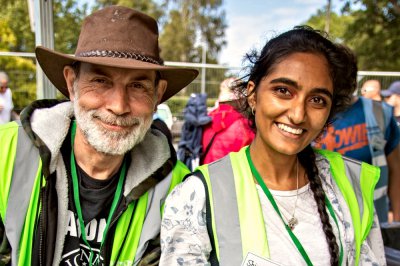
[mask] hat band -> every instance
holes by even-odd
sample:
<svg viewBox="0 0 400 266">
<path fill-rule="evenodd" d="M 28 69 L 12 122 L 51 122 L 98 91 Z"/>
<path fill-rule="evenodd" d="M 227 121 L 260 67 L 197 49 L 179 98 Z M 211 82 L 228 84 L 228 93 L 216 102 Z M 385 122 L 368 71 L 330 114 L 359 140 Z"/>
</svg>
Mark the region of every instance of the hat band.
<svg viewBox="0 0 400 266">
<path fill-rule="evenodd" d="M 161 62 L 158 61 L 150 57 L 135 53 L 131 52 L 123 52 L 107 50 L 93 50 L 89 51 L 81 52 L 75 56 L 80 57 L 105 57 L 122 58 L 139 60 L 145 62 L 153 63 L 154 64 L 161 65 Z"/>
</svg>

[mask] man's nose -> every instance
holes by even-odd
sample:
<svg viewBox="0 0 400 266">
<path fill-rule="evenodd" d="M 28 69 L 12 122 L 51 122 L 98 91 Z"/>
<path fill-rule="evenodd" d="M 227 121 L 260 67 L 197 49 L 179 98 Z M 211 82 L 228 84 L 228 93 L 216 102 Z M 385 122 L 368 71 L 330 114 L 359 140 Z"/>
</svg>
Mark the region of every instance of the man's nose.
<svg viewBox="0 0 400 266">
<path fill-rule="evenodd" d="M 109 99 L 107 99 L 107 109 L 116 115 L 122 115 L 130 112 L 129 98 L 125 87 L 120 85 L 114 85 L 113 92 L 109 95 Z"/>
</svg>

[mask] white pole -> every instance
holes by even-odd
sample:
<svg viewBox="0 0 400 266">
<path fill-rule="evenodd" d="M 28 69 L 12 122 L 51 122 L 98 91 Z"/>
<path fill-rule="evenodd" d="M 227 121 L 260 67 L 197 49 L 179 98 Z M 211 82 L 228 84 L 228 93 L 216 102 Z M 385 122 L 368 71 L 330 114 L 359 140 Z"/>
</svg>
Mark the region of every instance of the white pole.
<svg viewBox="0 0 400 266">
<path fill-rule="evenodd" d="M 50 49 L 54 49 L 54 40 L 53 17 L 53 9 L 52 0 L 34 0 L 34 14 L 35 36 L 35 42 L 36 46 L 41 45 Z M 52 98 L 56 98 L 56 89 L 51 83 L 45 76 L 37 61 L 36 61 L 37 85 L 37 99 Z M 54 62 L 56 64 L 58 63 Z"/>
<path fill-rule="evenodd" d="M 205 42 L 203 42 L 202 49 L 202 64 L 201 81 L 201 93 L 205 93 L 206 81 L 206 60 L 207 46 Z"/>
</svg>

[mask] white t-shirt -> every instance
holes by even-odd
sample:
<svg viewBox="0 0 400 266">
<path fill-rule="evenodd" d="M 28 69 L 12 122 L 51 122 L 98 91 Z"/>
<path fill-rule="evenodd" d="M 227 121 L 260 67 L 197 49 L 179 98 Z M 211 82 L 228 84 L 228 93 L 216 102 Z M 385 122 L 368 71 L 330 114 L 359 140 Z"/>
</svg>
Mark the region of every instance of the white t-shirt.
<svg viewBox="0 0 400 266">
<path fill-rule="evenodd" d="M 3 108 L 0 112 L 0 124 L 3 124 L 9 122 L 11 119 L 11 111 L 12 111 L 14 107 L 12 99 L 12 93 L 10 89 L 8 87 L 4 93 L 0 93 L 0 106 L 3 106 Z"/>
</svg>

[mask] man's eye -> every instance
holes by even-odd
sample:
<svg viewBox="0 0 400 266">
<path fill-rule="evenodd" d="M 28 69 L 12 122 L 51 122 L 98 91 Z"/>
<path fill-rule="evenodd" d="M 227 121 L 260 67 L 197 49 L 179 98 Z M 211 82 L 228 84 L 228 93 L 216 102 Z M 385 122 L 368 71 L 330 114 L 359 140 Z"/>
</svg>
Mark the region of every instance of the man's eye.
<svg viewBox="0 0 400 266">
<path fill-rule="evenodd" d="M 106 83 L 106 80 L 101 78 L 97 78 L 93 79 L 93 82 L 99 83 L 103 84 Z"/>
<path fill-rule="evenodd" d="M 148 84 L 144 82 L 134 82 L 132 83 L 131 83 L 129 87 L 134 89 L 141 90 L 151 90 L 151 85 Z"/>
<path fill-rule="evenodd" d="M 131 85 L 135 88 L 139 88 L 138 89 L 142 88 L 146 88 L 145 87 L 142 83 L 134 83 Z"/>
</svg>

